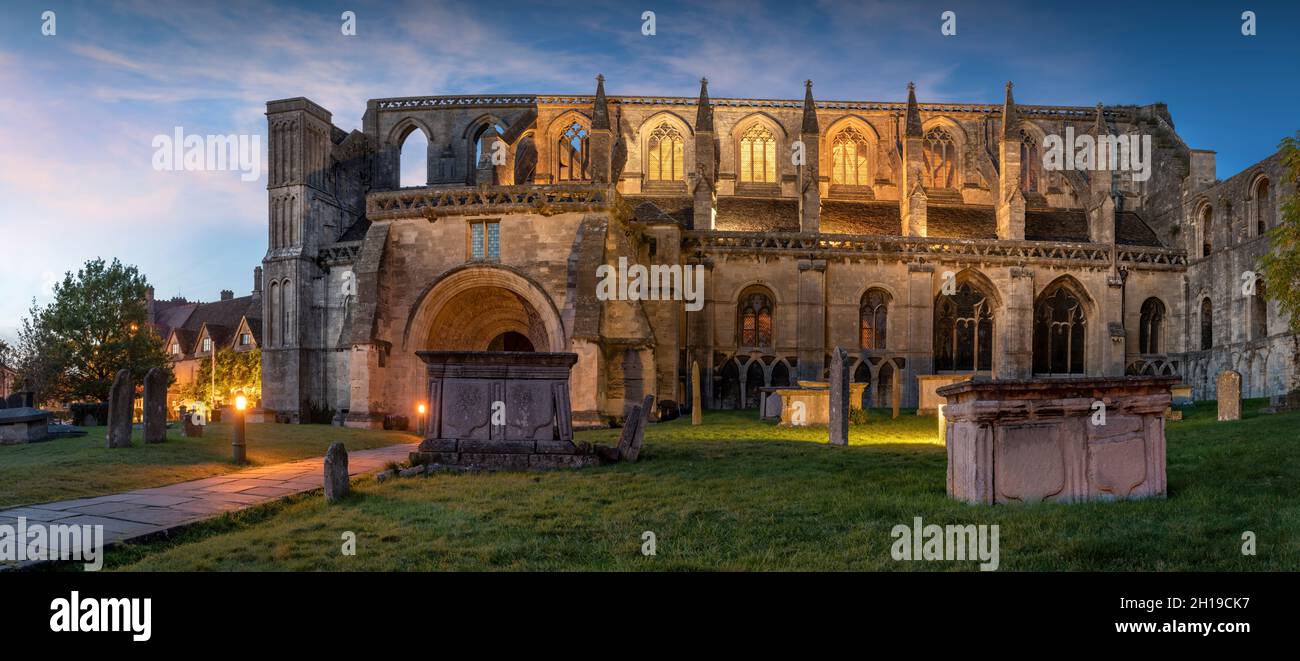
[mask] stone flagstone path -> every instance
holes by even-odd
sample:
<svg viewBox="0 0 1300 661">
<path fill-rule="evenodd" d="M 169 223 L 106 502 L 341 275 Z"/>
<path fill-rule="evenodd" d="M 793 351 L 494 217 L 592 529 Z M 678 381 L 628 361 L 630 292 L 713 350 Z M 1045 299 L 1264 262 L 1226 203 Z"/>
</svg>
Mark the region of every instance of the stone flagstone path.
<svg viewBox="0 0 1300 661">
<path fill-rule="evenodd" d="M 217 516 L 222 513 L 239 510 L 300 493 L 323 488 L 323 457 L 308 459 L 242 470 L 214 477 L 96 497 L 31 505 L 0 511 L 0 525 L 17 525 L 18 517 L 25 517 L 29 523 L 42 522 L 72 525 L 103 525 L 105 546 L 167 531 Z M 400 444 L 349 453 L 349 474 L 354 475 L 381 470 L 388 462 L 403 462 L 419 444 Z M 0 568 L 14 568 L 14 563 L 0 562 Z"/>
</svg>

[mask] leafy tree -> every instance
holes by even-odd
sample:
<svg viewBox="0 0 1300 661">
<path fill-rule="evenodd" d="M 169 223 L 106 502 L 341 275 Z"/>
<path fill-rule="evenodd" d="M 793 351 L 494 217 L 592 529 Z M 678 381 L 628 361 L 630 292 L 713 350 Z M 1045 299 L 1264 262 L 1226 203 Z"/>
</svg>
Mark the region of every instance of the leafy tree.
<svg viewBox="0 0 1300 661">
<path fill-rule="evenodd" d="M 115 258 L 110 265 L 102 259 L 89 260 L 76 274 L 68 271 L 62 281 L 54 286 L 54 301 L 43 307 L 33 305 L 19 332 L 18 369 L 21 376 L 32 383 L 41 401 L 107 401 L 117 370 L 130 369 L 137 384 L 152 367 L 170 368 L 160 340 L 147 323 L 147 281 L 136 267 L 122 264 Z"/>
<path fill-rule="evenodd" d="M 245 352 L 237 352 L 227 348 L 217 349 L 216 361 L 215 399 L 218 406 L 223 403 L 232 403 L 235 395 L 242 394 L 247 397 L 251 405 L 260 399 L 261 389 L 261 349 L 255 349 Z M 212 359 L 201 360 L 193 381 L 183 387 L 180 394 L 186 400 L 209 403 L 214 400 L 212 372 Z"/>
<path fill-rule="evenodd" d="M 1262 272 L 1269 297 L 1277 300 L 1280 309 L 1289 315 L 1292 332 L 1300 332 L 1300 131 L 1296 135 L 1283 138 L 1279 148 L 1287 179 L 1297 187 L 1284 201 L 1282 207 L 1282 219 L 1270 232 L 1272 250 L 1261 259 Z"/>
</svg>

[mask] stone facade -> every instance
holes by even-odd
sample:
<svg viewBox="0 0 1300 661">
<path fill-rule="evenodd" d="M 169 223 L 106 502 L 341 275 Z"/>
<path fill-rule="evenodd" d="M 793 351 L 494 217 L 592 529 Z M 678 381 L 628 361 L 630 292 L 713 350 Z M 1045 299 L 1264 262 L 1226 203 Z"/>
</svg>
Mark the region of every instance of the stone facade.
<svg viewBox="0 0 1300 661">
<path fill-rule="evenodd" d="M 895 373 L 903 407 L 919 405 L 918 375 L 995 376 L 1169 374 L 1184 376 L 1202 398 L 1212 397 L 1212 375 L 1230 363 L 1244 373 L 1248 397 L 1294 389 L 1295 337 L 1271 303 L 1259 337 L 1236 270 L 1251 266 L 1266 244 L 1244 228 L 1258 217 L 1276 223 L 1278 199 L 1289 193 L 1275 156 L 1226 181 L 1216 182 L 1212 154 L 1184 145 L 1165 106 L 1017 106 L 1010 86 L 991 104 L 896 102 L 816 101 L 808 84 L 799 100 L 711 99 L 704 82 L 697 97 L 604 96 L 604 80 L 597 96 L 420 97 L 370 100 L 358 131 L 334 127 L 329 111 L 304 98 L 269 101 L 268 249 L 263 264 L 263 405 L 283 419 L 298 420 L 311 405 L 345 411 L 348 426 L 379 427 L 387 415 L 412 415 L 424 395 L 425 371 L 416 351 L 518 348 L 577 354 L 570 387 L 575 426 L 622 418 L 647 395 L 678 404 L 690 397 L 689 365 L 700 363 L 703 408 L 758 408 L 763 388 L 826 379 L 831 347 L 850 346 L 849 378 L 866 387 L 870 406 L 890 407 Z M 1042 169 L 1038 155 L 1047 137 L 1068 132 L 1153 135 L 1152 177 L 1141 182 L 1123 172 Z M 705 275 L 701 310 L 678 300 L 603 300 L 597 296 L 597 268 L 630 264 L 699 267 Z M 426 187 L 400 188 L 401 145 L 417 130 L 428 138 Z M 1193 252 L 1192 218 L 1207 204 L 1217 214 L 1209 258 Z M 1199 344 L 1200 299 L 1213 301 L 1212 340 L 1205 350 Z M 1045 314 L 1066 326 L 1060 337 L 1037 332 Z M 1253 203 L 1263 177 L 1275 181 L 1265 202 Z M 800 165 L 787 156 L 801 143 L 809 160 Z M 504 147 L 504 164 L 483 157 Z"/>
</svg>

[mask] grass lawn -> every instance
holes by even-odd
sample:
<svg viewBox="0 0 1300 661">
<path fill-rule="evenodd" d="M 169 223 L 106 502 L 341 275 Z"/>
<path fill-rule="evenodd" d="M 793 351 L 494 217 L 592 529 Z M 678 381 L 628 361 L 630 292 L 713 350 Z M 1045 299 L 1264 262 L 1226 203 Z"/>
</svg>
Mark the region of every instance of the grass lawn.
<svg viewBox="0 0 1300 661">
<path fill-rule="evenodd" d="M 1294 570 L 1300 567 L 1300 414 L 1259 415 L 1262 402 L 1248 402 L 1242 422 L 1215 423 L 1213 403 L 1199 405 L 1168 429 L 1168 498 L 1133 502 L 968 506 L 945 497 L 946 454 L 935 438 L 935 419 L 905 415 L 895 422 L 877 410 L 868 425 L 853 427 L 851 448 L 827 447 L 825 429 L 784 429 L 758 420 L 754 412 L 712 412 L 698 428 L 685 419 L 649 427 L 641 462 L 576 471 L 535 474 L 449 474 L 376 483 L 370 476 L 354 481 L 354 496 L 331 507 L 316 493 L 215 519 L 169 539 L 121 548 L 108 555 L 110 569 L 140 570 L 975 570 L 976 562 L 898 562 L 890 557 L 891 529 L 920 515 L 927 524 L 999 524 L 1001 570 Z M 1241 536 L 1247 529 L 1257 535 L 1258 555 L 1243 557 Z M 656 533 L 657 556 L 641 555 L 643 530 Z M 343 532 L 356 533 L 356 556 L 341 554 Z M 581 434 L 583 440 L 613 442 L 617 429 Z"/>
<path fill-rule="evenodd" d="M 86 437 L 57 439 L 45 442 L 0 447 L 0 508 L 94 496 L 209 477 L 242 468 L 231 462 L 231 426 L 226 424 L 207 425 L 203 438 L 183 438 L 179 428 L 168 430 L 167 442 L 160 444 L 144 444 L 141 430 L 135 429 L 132 448 L 106 449 L 106 426 L 90 427 Z M 333 441 L 342 441 L 352 450 L 419 441 L 417 437 L 408 433 L 348 429 L 317 425 L 248 424 L 246 438 L 248 458 L 252 466 L 278 463 L 323 455 Z"/>
</svg>

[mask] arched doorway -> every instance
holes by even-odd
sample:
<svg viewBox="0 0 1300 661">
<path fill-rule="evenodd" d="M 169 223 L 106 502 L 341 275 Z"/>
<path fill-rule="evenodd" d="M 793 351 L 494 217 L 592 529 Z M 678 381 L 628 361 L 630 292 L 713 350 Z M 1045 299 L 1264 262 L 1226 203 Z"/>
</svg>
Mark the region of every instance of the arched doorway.
<svg viewBox="0 0 1300 661">
<path fill-rule="evenodd" d="M 493 339 L 489 345 L 487 351 L 530 352 L 536 351 L 534 346 L 528 336 L 518 332 L 512 331 L 507 331 L 500 334 Z"/>
<path fill-rule="evenodd" d="M 509 268 L 497 265 L 475 265 L 455 268 L 438 278 L 420 298 L 407 323 L 404 345 L 407 351 L 432 350 L 471 351 L 503 350 L 508 351 L 566 351 L 566 340 L 558 312 L 549 296 L 531 280 Z"/>
</svg>

